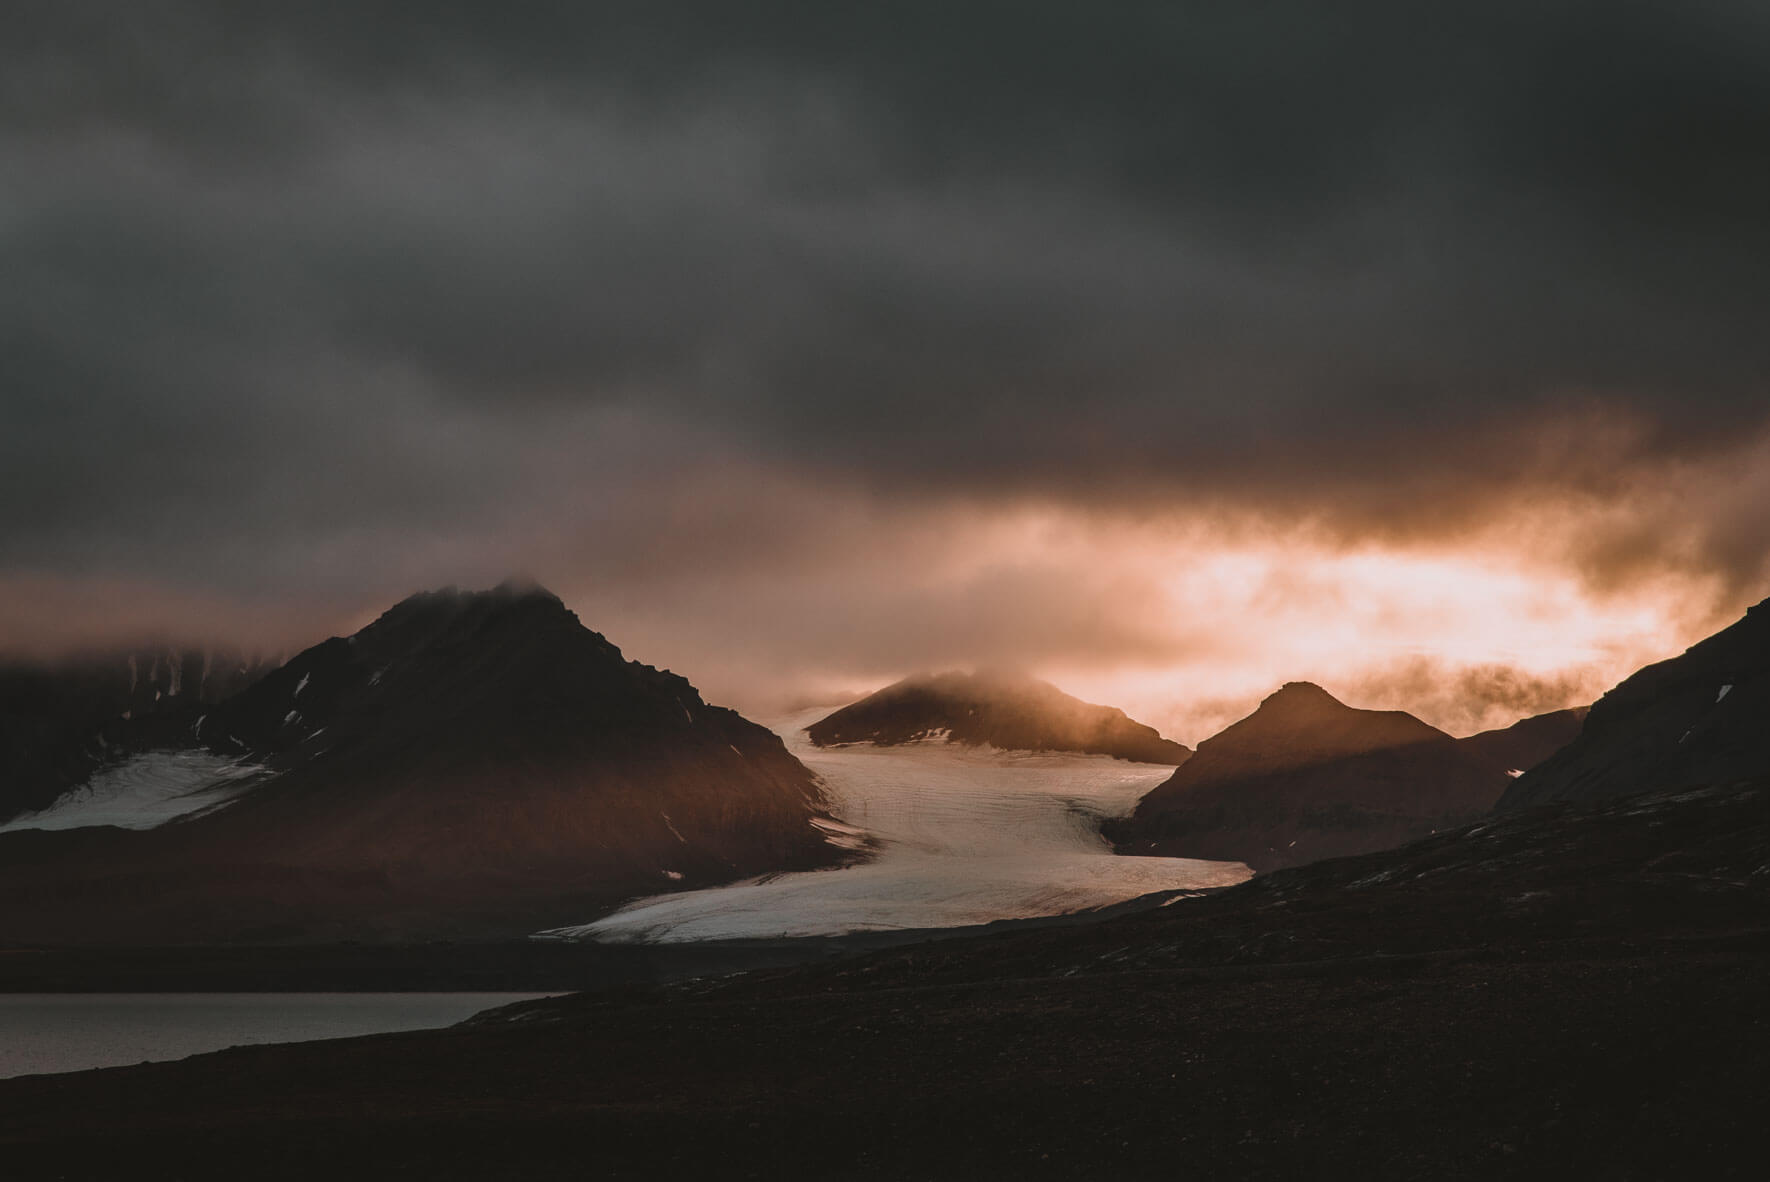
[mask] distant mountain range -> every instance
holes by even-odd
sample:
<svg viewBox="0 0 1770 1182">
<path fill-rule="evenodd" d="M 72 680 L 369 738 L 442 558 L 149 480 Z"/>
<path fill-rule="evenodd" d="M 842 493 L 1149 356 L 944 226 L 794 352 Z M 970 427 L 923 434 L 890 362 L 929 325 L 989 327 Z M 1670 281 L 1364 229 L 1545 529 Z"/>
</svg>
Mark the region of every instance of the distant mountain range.
<svg viewBox="0 0 1770 1182">
<path fill-rule="evenodd" d="M 1127 760 L 1175 765 L 1185 762 L 1192 753 L 1184 745 L 1165 739 L 1155 729 L 1130 719 L 1120 709 L 1083 702 L 1038 679 L 1002 672 L 922 674 L 899 681 L 829 715 L 809 728 L 810 739 L 819 746 L 865 743 L 887 746 L 930 740 L 1014 750 L 1055 751 L 1107 755 Z"/>
<path fill-rule="evenodd" d="M 0 832 L 0 927 L 11 939 L 125 940 L 407 939 L 490 932 L 509 935 L 586 917 L 624 897 L 837 861 L 817 824 L 827 819 L 816 779 L 772 733 L 727 709 L 707 705 L 684 678 L 629 660 L 543 589 L 508 585 L 486 593 L 447 591 L 414 595 L 350 638 L 328 639 L 214 705 L 194 703 L 177 718 L 176 740 L 188 756 L 254 772 L 243 787 L 185 818 L 133 833 L 112 827 Z M 89 805 L 78 793 L 52 808 Z"/>
<path fill-rule="evenodd" d="M 1141 800 L 1131 818 L 1107 826 L 1119 852 L 1241 861 L 1259 871 L 1390 847 L 1477 819 L 1494 806 L 1517 771 L 1544 757 L 1577 731 L 1579 711 L 1563 711 L 1524 721 L 1512 727 L 1458 740 L 1405 712 L 1361 710 L 1347 706 L 1313 683 L 1294 681 L 1265 699 L 1254 713 L 1200 744 L 1193 758 Z"/>
<path fill-rule="evenodd" d="M 1546 804 L 1603 802 L 1643 793 L 1726 786 L 1770 775 L 1770 599 L 1732 625 L 1673 658 L 1635 672 L 1589 708 L 1559 711 L 1523 720 L 1513 726 L 1457 740 L 1405 713 L 1353 710 L 1310 683 L 1292 683 L 1267 699 L 1254 714 L 1200 744 L 1196 756 L 1141 800 L 1133 816 L 1106 829 L 1120 852 L 1240 860 L 1262 870 L 1383 849 L 1480 818 Z"/>
</svg>

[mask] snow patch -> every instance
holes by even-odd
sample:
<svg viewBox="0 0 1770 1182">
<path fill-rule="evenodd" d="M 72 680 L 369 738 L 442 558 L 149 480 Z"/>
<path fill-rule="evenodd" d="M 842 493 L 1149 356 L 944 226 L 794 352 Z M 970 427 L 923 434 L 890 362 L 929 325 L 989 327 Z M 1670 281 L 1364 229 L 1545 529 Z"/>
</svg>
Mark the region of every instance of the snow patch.
<svg viewBox="0 0 1770 1182">
<path fill-rule="evenodd" d="M 660 813 L 661 818 L 674 836 L 683 844 L 687 844 L 686 838 L 678 831 L 667 813 Z"/>
<path fill-rule="evenodd" d="M 1732 684 L 1726 684 L 1721 687 L 1715 700 L 1717 704 L 1721 701 L 1725 699 L 1729 692 L 1734 688 Z"/>
<path fill-rule="evenodd" d="M 140 754 L 100 772 L 38 812 L 22 815 L 0 827 L 0 832 L 28 829 L 57 830 L 107 825 L 136 830 L 153 828 L 176 818 L 229 803 L 249 788 L 264 772 L 260 766 L 203 752 L 157 751 Z"/>
<path fill-rule="evenodd" d="M 285 716 L 283 720 L 283 725 L 287 726 L 299 718 L 299 711 L 291 709 Z"/>
<path fill-rule="evenodd" d="M 680 881 L 684 879 L 684 874 L 678 871 L 665 869 L 662 873 L 668 878 L 675 881 Z"/>
<path fill-rule="evenodd" d="M 308 684 L 311 678 L 311 672 L 303 675 L 293 693 L 292 697 L 298 697 Z"/>
<path fill-rule="evenodd" d="M 1517 769 L 1507 769 L 1506 774 L 1507 776 L 1515 779 L 1520 777 L 1523 773 L 1522 769 Z"/>
<path fill-rule="evenodd" d="M 867 831 L 830 818 L 814 817 L 810 819 L 810 825 L 822 835 L 825 842 L 833 847 L 851 851 L 860 851 L 868 849 L 873 844 Z"/>
</svg>

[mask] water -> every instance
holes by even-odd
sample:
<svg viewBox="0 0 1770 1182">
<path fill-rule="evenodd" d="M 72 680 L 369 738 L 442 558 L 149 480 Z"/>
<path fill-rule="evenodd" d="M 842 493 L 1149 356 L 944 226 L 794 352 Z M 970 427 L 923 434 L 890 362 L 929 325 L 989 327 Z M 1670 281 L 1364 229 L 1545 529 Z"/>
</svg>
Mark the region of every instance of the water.
<svg viewBox="0 0 1770 1182">
<path fill-rule="evenodd" d="M 1171 767 L 1131 763 L 1102 756 L 1005 752 L 936 742 L 887 747 L 816 748 L 803 729 L 827 712 L 819 709 L 775 725 L 795 755 L 823 778 L 837 817 L 879 842 L 877 858 L 856 867 L 762 878 L 720 888 L 653 896 L 633 903 L 600 920 L 550 933 L 552 937 L 638 943 L 825 935 L 857 931 L 958 926 L 1100 907 L 1159 890 L 1230 885 L 1250 877 L 1245 865 L 1187 859 L 1115 856 L 1098 832 L 1102 818 L 1127 815 L 1143 794 L 1172 775 Z"/>
<path fill-rule="evenodd" d="M 449 1026 L 485 1009 L 546 994 L 493 992 L 371 993 L 0 994 L 0 1078 L 175 1059 L 240 1045 L 304 1041 Z"/>
</svg>

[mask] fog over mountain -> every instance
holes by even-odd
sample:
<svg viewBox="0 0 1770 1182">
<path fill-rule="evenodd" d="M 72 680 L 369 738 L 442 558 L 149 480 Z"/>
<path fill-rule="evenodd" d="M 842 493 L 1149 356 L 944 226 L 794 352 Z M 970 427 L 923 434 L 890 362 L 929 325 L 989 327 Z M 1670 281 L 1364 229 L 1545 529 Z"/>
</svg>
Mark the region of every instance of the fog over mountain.
<svg viewBox="0 0 1770 1182">
<path fill-rule="evenodd" d="M 1015 750 L 1100 754 L 1148 763 L 1182 764 L 1191 751 L 1113 708 L 1079 701 L 1046 682 L 1002 670 L 919 675 L 890 685 L 811 724 L 809 738 L 819 747 L 863 743 L 885 746 L 932 741 Z"/>
<path fill-rule="evenodd" d="M 796 1 L 499 6 L 227 0 L 62 4 L 24 0 L 0 45 L 0 274 L 0 647 L 45 653 L 154 636 L 293 649 L 359 626 L 413 585 L 484 584 L 529 569 L 605 628 L 725 698 L 884 682 L 922 668 L 1015 663 L 1197 743 L 1289 676 L 1369 684 L 1369 699 L 1403 707 L 1422 669 L 1459 694 L 1420 711 L 1459 734 L 1586 701 L 1652 656 L 1682 647 L 1762 596 L 1770 518 L 1770 347 L 1760 321 L 1770 298 L 1770 20 L 1745 0 L 1311 5 L 904 3 L 873 11 Z"/>
</svg>

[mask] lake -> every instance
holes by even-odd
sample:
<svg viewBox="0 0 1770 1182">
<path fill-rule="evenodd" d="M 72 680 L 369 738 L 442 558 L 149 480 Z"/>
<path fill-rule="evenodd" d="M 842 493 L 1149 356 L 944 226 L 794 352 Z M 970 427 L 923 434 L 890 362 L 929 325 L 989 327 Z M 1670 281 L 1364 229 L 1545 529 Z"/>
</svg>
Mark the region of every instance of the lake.
<svg viewBox="0 0 1770 1182">
<path fill-rule="evenodd" d="M 176 1059 L 239 1045 L 304 1041 L 448 1026 L 486 1009 L 546 994 L 493 992 L 384 992 L 380 993 L 270 993 L 0 994 L 0 1078 Z"/>
</svg>

